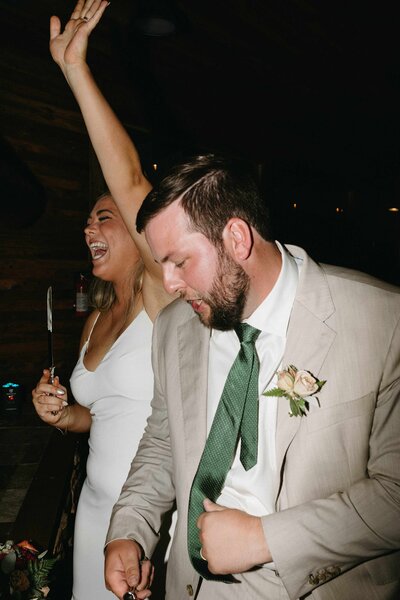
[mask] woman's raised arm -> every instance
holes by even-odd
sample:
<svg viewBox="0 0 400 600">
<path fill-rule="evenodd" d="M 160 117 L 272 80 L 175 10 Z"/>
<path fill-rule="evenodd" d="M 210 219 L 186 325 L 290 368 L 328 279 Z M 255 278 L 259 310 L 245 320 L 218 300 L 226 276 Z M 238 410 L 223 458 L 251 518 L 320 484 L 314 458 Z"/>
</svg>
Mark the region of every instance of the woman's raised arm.
<svg viewBox="0 0 400 600">
<path fill-rule="evenodd" d="M 110 106 L 97 85 L 86 61 L 88 38 L 100 20 L 110 2 L 104 0 L 78 0 L 70 19 L 62 32 L 59 17 L 52 16 L 50 22 L 50 51 L 54 60 L 60 67 L 79 105 L 94 149 L 98 158 L 105 180 L 129 231 L 138 247 L 148 273 L 160 279 L 162 274 L 154 261 L 144 236 L 137 233 L 135 223 L 138 210 L 144 198 L 152 188 L 142 171 L 140 159 L 132 140 Z"/>
</svg>

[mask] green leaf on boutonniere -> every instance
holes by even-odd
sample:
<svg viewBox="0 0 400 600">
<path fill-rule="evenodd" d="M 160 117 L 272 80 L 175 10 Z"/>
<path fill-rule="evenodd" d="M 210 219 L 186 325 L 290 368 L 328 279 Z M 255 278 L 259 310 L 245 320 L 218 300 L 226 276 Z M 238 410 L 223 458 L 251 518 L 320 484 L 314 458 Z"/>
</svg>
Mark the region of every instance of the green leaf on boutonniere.
<svg viewBox="0 0 400 600">
<path fill-rule="evenodd" d="M 307 412 L 309 409 L 309 403 L 306 401 L 301 397 L 297 397 L 293 398 L 290 398 L 290 407 L 291 411 L 288 416 L 306 416 Z"/>
<path fill-rule="evenodd" d="M 277 388 L 272 389 L 267 391 L 264 391 L 262 395 L 267 396 L 276 396 L 281 397 L 286 396 L 286 392 L 284 390 Z"/>
</svg>

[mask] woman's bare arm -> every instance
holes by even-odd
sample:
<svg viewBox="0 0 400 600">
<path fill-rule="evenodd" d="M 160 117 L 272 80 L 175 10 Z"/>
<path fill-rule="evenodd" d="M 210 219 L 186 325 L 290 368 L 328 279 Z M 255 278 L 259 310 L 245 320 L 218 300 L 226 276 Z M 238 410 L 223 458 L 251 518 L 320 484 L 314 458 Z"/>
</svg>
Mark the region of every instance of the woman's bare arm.
<svg viewBox="0 0 400 600">
<path fill-rule="evenodd" d="M 62 32 L 59 17 L 52 16 L 50 22 L 50 51 L 54 60 L 60 67 L 79 105 L 94 149 L 98 158 L 106 182 L 130 233 L 138 247 L 148 273 L 161 280 L 161 272 L 152 257 L 144 236 L 137 233 L 135 224 L 138 210 L 144 198 L 153 187 L 143 173 L 139 156 L 133 142 L 105 98 L 95 81 L 86 61 L 86 56 L 89 36 L 100 20 L 109 3 L 105 0 L 78 0 L 70 19 Z"/>
</svg>

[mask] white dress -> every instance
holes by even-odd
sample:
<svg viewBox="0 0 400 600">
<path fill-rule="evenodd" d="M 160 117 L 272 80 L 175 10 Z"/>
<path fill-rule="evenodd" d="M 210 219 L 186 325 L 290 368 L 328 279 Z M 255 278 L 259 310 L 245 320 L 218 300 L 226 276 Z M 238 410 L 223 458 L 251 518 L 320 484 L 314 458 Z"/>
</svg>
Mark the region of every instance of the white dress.
<svg viewBox="0 0 400 600">
<path fill-rule="evenodd" d="M 112 508 L 118 498 L 151 411 L 150 404 L 153 392 L 153 377 L 151 361 L 152 322 L 143 309 L 134 320 L 115 342 L 94 372 L 87 370 L 82 362 L 90 337 L 83 347 L 70 381 L 72 393 L 77 402 L 90 409 L 92 420 L 89 441 L 89 453 L 87 463 L 87 475 L 80 495 L 75 524 L 73 558 L 73 600 L 115 600 L 115 596 L 104 588 L 104 544 Z"/>
</svg>

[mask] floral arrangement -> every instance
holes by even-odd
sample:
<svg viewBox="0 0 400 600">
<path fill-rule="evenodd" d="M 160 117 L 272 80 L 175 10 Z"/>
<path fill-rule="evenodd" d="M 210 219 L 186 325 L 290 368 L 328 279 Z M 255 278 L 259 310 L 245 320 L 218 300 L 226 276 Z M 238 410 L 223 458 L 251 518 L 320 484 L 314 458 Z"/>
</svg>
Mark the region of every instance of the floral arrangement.
<svg viewBox="0 0 400 600">
<path fill-rule="evenodd" d="M 0 543 L 0 598 L 6 600 L 10 599 L 21 600 L 39 600 L 48 596 L 50 590 L 49 585 L 49 575 L 57 558 L 46 558 L 47 551 L 41 552 L 33 545 L 29 541 L 25 540 L 18 543 L 9 540 L 4 543 Z"/>
<path fill-rule="evenodd" d="M 290 365 L 286 369 L 277 372 L 277 387 L 263 392 L 263 396 L 273 396 L 284 397 L 289 400 L 290 408 L 289 416 L 306 416 L 311 402 L 314 401 L 320 407 L 319 401 L 317 397 L 310 398 L 320 390 L 327 381 L 317 380 L 309 371 L 297 369 L 294 365 Z"/>
</svg>

